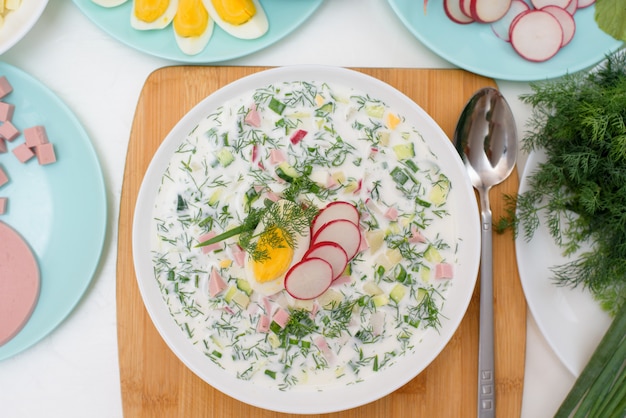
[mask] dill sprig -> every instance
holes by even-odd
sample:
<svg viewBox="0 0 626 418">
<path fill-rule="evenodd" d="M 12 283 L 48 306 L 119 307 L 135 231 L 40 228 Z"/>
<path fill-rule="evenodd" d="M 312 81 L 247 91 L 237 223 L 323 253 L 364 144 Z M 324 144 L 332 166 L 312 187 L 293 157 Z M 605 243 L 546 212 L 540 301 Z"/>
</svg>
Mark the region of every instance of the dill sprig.
<svg viewBox="0 0 626 418">
<path fill-rule="evenodd" d="M 280 200 L 259 208 L 252 208 L 243 223 L 196 245 L 197 248 L 217 243 L 238 235 L 238 244 L 256 261 L 262 261 L 268 259 L 270 248 L 278 248 L 286 244 L 291 248 L 296 248 L 297 238 L 309 230 L 312 220 L 318 212 L 317 207 L 299 204 L 286 200 Z M 262 222 L 264 226 L 262 231 L 257 231 L 257 227 Z"/>
<path fill-rule="evenodd" d="M 514 227 L 516 234 L 522 232 L 526 239 L 530 239 L 543 220 L 551 235 L 566 255 L 577 254 L 583 242 L 591 245 L 591 250 L 578 255 L 576 260 L 553 268 L 554 278 L 559 285 L 587 288 L 609 313 L 615 314 L 626 298 L 626 54 L 623 50 L 607 58 L 604 64 L 592 72 L 569 74 L 558 80 L 531 84 L 533 93 L 521 96 L 521 100 L 533 107 L 528 124 L 530 128 L 521 146 L 527 151 L 544 150 L 547 158 L 530 176 L 528 191 L 515 197 L 508 196 L 508 216 L 500 220 L 498 228 Z"/>
<path fill-rule="evenodd" d="M 288 200 L 282 200 L 264 208 L 261 220 L 264 225 L 263 230 L 257 233 L 253 230 L 247 230 L 242 232 L 239 237 L 239 244 L 251 257 L 254 261 L 262 261 L 267 259 L 269 253 L 268 248 L 278 248 L 282 246 L 286 243 L 290 248 L 295 248 L 297 243 L 297 237 L 302 236 L 309 230 L 312 220 L 318 212 L 317 208 L 313 206 L 304 206 Z"/>
</svg>

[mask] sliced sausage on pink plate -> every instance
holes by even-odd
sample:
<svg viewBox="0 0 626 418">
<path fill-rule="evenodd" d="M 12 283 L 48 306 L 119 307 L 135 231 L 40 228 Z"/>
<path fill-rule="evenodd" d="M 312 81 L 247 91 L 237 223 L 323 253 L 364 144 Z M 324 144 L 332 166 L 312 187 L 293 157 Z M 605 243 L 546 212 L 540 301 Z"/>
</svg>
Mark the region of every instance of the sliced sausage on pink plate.
<svg viewBox="0 0 626 418">
<path fill-rule="evenodd" d="M 40 290 L 40 273 L 38 263 L 31 249 L 19 233 L 5 223 L 0 222 L 0 347 L 12 339 L 27 323 L 38 301 Z"/>
</svg>

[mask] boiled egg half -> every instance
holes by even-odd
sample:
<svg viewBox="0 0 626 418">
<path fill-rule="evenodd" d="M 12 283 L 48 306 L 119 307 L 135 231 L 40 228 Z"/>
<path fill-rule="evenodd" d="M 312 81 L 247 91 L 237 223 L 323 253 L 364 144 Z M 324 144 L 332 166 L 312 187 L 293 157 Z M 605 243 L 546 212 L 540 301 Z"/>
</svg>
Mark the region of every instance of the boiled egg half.
<svg viewBox="0 0 626 418">
<path fill-rule="evenodd" d="M 133 0 L 133 8 L 131 14 L 131 26 L 136 29 L 141 30 L 163 29 L 171 23 L 176 13 L 178 4 L 178 0 Z"/>
<path fill-rule="evenodd" d="M 98 5 L 103 7 L 110 8 L 118 6 L 124 3 L 129 0 L 92 0 L 94 3 Z"/>
<path fill-rule="evenodd" d="M 219 27 L 232 36 L 242 39 L 255 39 L 260 37 L 266 33 L 269 26 L 266 14 L 259 1 L 260 0 L 203 0 L 209 14 L 215 21 Z"/>
<path fill-rule="evenodd" d="M 199 53 L 204 49 L 212 35 L 214 27 L 214 22 L 209 15 L 204 5 L 202 0 L 178 0 L 178 6 L 176 14 L 173 19 L 173 27 L 176 43 L 183 53 L 190 55 L 195 55 Z"/>
<path fill-rule="evenodd" d="M 284 278 L 289 269 L 303 258 L 310 244 L 310 229 L 308 228 L 293 237 L 293 246 L 290 246 L 285 236 L 285 232 L 276 226 L 267 226 L 263 219 L 255 230 L 254 236 L 258 236 L 257 249 L 265 252 L 267 256 L 257 261 L 250 256 L 246 258 L 245 265 L 246 277 L 253 290 L 265 295 L 272 295 L 284 289 Z M 284 210 L 285 205 L 295 205 L 296 203 L 284 200 L 276 202 L 280 210 Z"/>
</svg>

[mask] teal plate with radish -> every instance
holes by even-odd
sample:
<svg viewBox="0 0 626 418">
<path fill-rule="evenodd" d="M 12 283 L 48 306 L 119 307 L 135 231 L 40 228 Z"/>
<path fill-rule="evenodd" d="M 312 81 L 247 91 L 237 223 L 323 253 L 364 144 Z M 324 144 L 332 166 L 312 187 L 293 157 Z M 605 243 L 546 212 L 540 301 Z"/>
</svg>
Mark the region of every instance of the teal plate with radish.
<svg viewBox="0 0 626 418">
<path fill-rule="evenodd" d="M 268 19 L 268 30 L 264 35 L 255 39 L 240 39 L 230 35 L 215 24 L 212 35 L 207 44 L 202 51 L 194 55 L 185 54 L 177 45 L 171 24 L 162 29 L 154 30 L 137 30 L 131 27 L 130 20 L 132 8 L 132 1 L 128 1 L 118 6 L 109 8 L 100 6 L 91 0 L 73 0 L 75 5 L 95 24 L 114 38 L 135 49 L 150 55 L 175 61 L 189 63 L 215 63 L 238 58 L 254 53 L 272 45 L 284 38 L 307 21 L 324 0 L 308 0 L 302 1 L 276 0 L 262 1 L 262 7 Z"/>
<path fill-rule="evenodd" d="M 619 49 L 624 44 L 616 40 L 599 29 L 594 19 L 594 6 L 577 9 L 574 14 L 575 33 L 571 41 L 559 50 L 552 58 L 539 62 L 530 61 L 519 55 L 510 43 L 496 36 L 491 24 L 474 22 L 466 24 L 460 24 L 453 21 L 448 17 L 444 9 L 444 0 L 429 0 L 425 8 L 424 1 L 404 0 L 388 0 L 391 7 L 401 21 L 416 38 L 440 57 L 459 67 L 471 72 L 496 79 L 514 81 L 535 81 L 559 77 L 568 73 L 573 73 L 595 65 L 607 55 Z"/>
<path fill-rule="evenodd" d="M 52 92 L 32 76 L 13 66 L 0 62 L 0 75 L 5 76 L 14 90 L 2 100 L 16 106 L 12 121 L 19 130 L 42 124 L 56 153 L 56 162 L 46 165 L 39 165 L 36 156 L 22 164 L 13 154 L 12 150 L 24 141 L 23 134 L 8 144 L 8 153 L 0 153 L 0 164 L 9 177 L 9 182 L 0 188 L 0 196 L 8 198 L 7 211 L 0 216 L 0 220 L 16 231 L 29 245 L 39 266 L 41 286 L 38 300 L 34 310 L 23 328 L 11 339 L 0 347 L 0 360 L 9 358 L 29 348 L 48 335 L 64 321 L 87 291 L 99 263 L 106 233 L 107 214 L 105 185 L 99 161 L 86 132 L 71 110 Z"/>
</svg>

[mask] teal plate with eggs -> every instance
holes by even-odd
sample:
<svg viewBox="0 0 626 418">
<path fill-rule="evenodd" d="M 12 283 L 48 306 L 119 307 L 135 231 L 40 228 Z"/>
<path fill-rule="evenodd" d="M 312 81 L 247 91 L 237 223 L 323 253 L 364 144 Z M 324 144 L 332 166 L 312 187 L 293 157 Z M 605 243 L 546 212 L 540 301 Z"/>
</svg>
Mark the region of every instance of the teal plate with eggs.
<svg viewBox="0 0 626 418">
<path fill-rule="evenodd" d="M 324 0 L 291 1 L 287 0 L 267 0 L 261 2 L 269 23 L 269 29 L 264 35 L 256 39 L 238 39 L 228 34 L 216 25 L 211 38 L 205 48 L 199 53 L 195 55 L 188 55 L 182 52 L 176 43 L 171 23 L 164 29 L 144 31 L 137 30 L 131 27 L 130 20 L 132 8 L 132 1 L 128 1 L 118 7 L 107 8 L 97 5 L 91 0 L 73 0 L 75 4 L 90 20 L 104 31 L 121 42 L 135 49 L 150 55 L 175 61 L 189 63 L 215 63 L 238 58 L 254 53 L 272 45 L 287 36 L 305 22 L 318 8 Z"/>
</svg>

